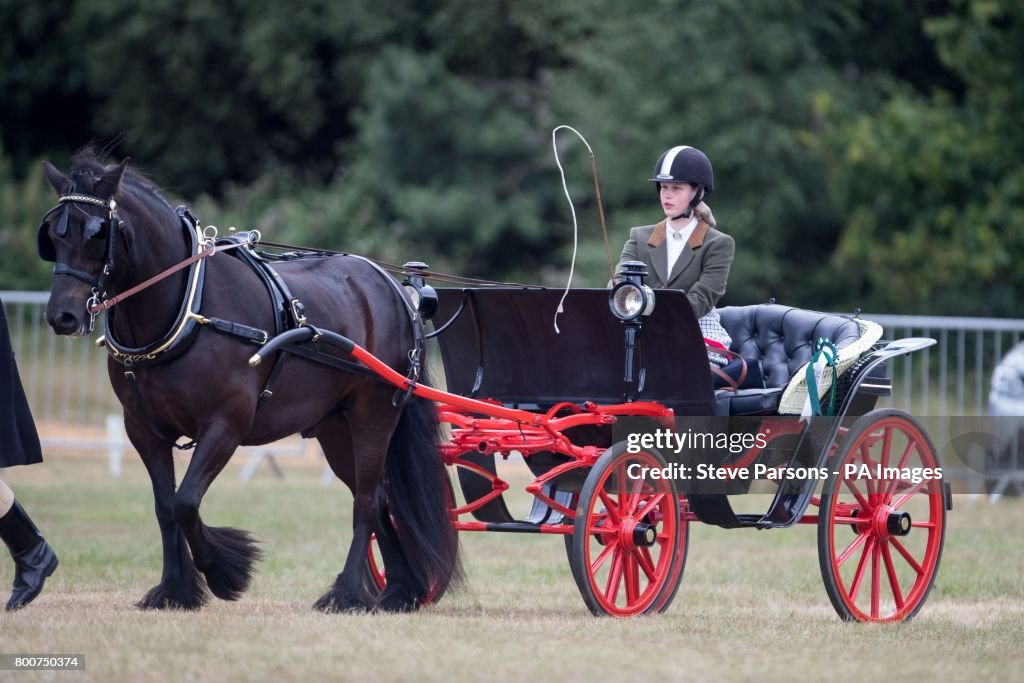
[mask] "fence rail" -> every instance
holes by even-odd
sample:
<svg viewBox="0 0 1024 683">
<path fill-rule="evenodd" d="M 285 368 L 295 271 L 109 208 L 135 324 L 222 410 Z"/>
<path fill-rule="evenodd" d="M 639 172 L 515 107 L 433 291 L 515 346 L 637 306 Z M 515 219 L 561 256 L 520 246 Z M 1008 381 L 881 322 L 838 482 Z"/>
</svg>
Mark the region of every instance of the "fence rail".
<svg viewBox="0 0 1024 683">
<path fill-rule="evenodd" d="M 992 371 L 1006 352 L 1021 341 L 1024 330 L 1024 320 L 1012 319 L 893 315 L 863 315 L 867 319 L 881 324 L 887 339 L 907 337 L 928 337 L 937 339 L 937 346 L 897 359 L 888 370 L 894 383 L 892 405 L 919 415 L 948 416 L 983 415 L 987 414 L 988 396 Z"/>
</svg>

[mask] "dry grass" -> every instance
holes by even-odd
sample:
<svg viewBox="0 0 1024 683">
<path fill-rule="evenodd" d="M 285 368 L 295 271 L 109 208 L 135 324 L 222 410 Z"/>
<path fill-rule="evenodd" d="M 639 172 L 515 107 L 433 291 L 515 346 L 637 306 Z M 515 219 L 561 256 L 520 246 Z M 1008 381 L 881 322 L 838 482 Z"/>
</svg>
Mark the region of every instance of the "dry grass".
<svg viewBox="0 0 1024 683">
<path fill-rule="evenodd" d="M 992 506 L 960 498 L 951 517 L 942 568 L 928 604 L 912 624 L 876 627 L 840 623 L 820 582 L 813 527 L 765 532 L 720 530 L 694 524 L 686 576 L 675 603 L 666 615 L 627 621 L 591 618 L 576 591 L 559 538 L 503 534 L 464 534 L 463 545 L 469 580 L 465 591 L 415 615 L 322 615 L 309 608 L 341 568 L 348 537 L 349 496 L 340 484 L 321 488 L 318 467 L 291 466 L 282 482 L 263 470 L 246 486 L 237 481 L 237 468 L 226 470 L 203 504 L 208 523 L 246 527 L 262 539 L 266 557 L 248 594 L 236 604 L 216 601 L 199 613 L 142 613 L 131 606 L 159 577 L 160 548 L 147 478 L 137 461 L 128 462 L 121 480 L 111 479 L 100 461 L 89 458 L 52 458 L 46 465 L 3 473 L 55 546 L 63 562 L 37 603 L 17 614 L 0 616 L 0 653 L 85 653 L 87 672 L 1 672 L 0 680 L 207 681 L 255 680 L 452 681 L 664 679 L 775 680 L 909 679 L 914 680 L 1014 680 L 1024 664 L 1019 641 L 1024 630 L 1024 504 L 1011 500 Z M 2 562 L 0 581 L 8 585 L 12 567 Z"/>
</svg>

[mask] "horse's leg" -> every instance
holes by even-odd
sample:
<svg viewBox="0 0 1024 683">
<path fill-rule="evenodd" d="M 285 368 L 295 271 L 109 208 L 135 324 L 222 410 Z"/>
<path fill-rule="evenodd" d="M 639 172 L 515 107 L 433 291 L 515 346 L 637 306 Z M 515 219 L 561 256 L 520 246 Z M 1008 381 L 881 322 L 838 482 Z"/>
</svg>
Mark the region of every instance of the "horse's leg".
<svg viewBox="0 0 1024 683">
<path fill-rule="evenodd" d="M 318 436 L 332 469 L 349 486 L 353 494 L 353 537 L 342 572 L 337 577 L 331 589 L 315 603 L 315 608 L 325 611 L 339 611 L 357 609 L 372 609 L 377 605 L 363 583 L 366 559 L 371 535 L 377 525 L 378 513 L 378 500 L 377 491 L 383 475 L 384 461 L 391 436 L 397 423 L 397 412 L 390 404 L 390 390 L 376 389 L 362 393 L 346 410 L 344 416 L 345 424 L 335 423 L 325 427 Z M 390 576 L 392 569 L 386 564 Z"/>
<path fill-rule="evenodd" d="M 166 608 L 197 609 L 207 602 L 209 597 L 194 564 L 184 536 L 174 520 L 172 510 L 175 482 L 174 464 L 170 445 L 158 438 L 133 418 L 126 414 L 125 427 L 128 437 L 139 453 L 150 477 L 153 490 L 156 515 L 160 530 L 163 548 L 163 568 L 160 582 L 148 591 L 137 606 L 143 609 L 161 609 Z"/>
<path fill-rule="evenodd" d="M 387 574 L 387 586 L 379 601 L 382 608 L 389 611 L 405 611 L 414 608 L 416 597 L 424 592 L 418 589 L 404 553 L 401 548 L 386 505 L 384 486 L 379 484 L 375 492 L 378 517 L 374 530 Z M 340 417 L 323 426 L 316 435 L 326 459 L 333 472 L 354 492 L 356 487 L 351 430 L 347 421 Z M 331 596 L 335 593 L 333 589 L 316 603 L 319 609 L 337 609 L 336 603 Z M 340 573 L 336 583 L 342 579 Z"/>
<path fill-rule="evenodd" d="M 173 517 L 185 534 L 197 568 L 205 575 L 207 584 L 214 595 L 224 600 L 235 600 L 247 589 L 252 577 L 252 564 L 263 556 L 253 539 L 247 531 L 226 527 L 207 527 L 199 516 L 199 506 L 210 485 L 226 464 L 239 443 L 241 430 L 231 428 L 220 421 L 212 424 L 197 437 L 198 442 L 185 476 L 173 500 Z"/>
</svg>

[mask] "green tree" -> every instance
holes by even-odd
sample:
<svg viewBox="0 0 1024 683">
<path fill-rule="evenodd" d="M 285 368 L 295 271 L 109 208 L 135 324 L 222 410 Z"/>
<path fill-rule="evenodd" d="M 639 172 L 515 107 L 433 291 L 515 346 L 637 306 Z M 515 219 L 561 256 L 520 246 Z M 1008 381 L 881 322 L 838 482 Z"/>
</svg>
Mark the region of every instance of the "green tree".
<svg viewBox="0 0 1024 683">
<path fill-rule="evenodd" d="M 51 265 L 37 258 L 36 229 L 42 216 L 55 202 L 53 191 L 44 179 L 41 164 L 32 164 L 32 171 L 23 179 L 14 178 L 13 163 L 0 146 L 0 227 L 0 274 L 0 290 L 41 290 L 50 288 Z"/>
<path fill-rule="evenodd" d="M 371 66 L 363 105 L 355 117 L 359 132 L 350 154 L 354 161 L 340 184 L 341 200 L 350 217 L 349 230 L 364 234 L 368 231 L 399 242 L 450 263 L 458 263 L 470 273 L 491 276 L 520 269 L 535 270 L 545 259 L 547 207 L 555 190 L 548 178 L 540 179 L 536 172 L 545 165 L 529 83 L 506 83 L 489 89 L 452 73 L 437 54 L 423 54 L 400 48 L 389 48 Z"/>
<path fill-rule="evenodd" d="M 832 137 L 836 145 L 830 168 L 833 199 L 847 217 L 843 237 L 832 263 L 836 276 L 836 293 L 853 292 L 885 310 L 942 314 L 981 315 L 1020 315 L 1024 310 L 1016 295 L 1024 284 L 1018 265 L 1024 258 L 1024 172 L 1018 163 L 1024 150 L 1024 137 L 1014 117 L 1024 104 L 1024 84 L 1019 77 L 1024 65 L 1024 7 L 1009 0 L 962 0 L 947 15 L 926 21 L 926 32 L 934 38 L 943 63 L 965 83 L 962 101 L 943 89 L 924 95 L 899 85 L 877 113 L 836 117 Z"/>
</svg>

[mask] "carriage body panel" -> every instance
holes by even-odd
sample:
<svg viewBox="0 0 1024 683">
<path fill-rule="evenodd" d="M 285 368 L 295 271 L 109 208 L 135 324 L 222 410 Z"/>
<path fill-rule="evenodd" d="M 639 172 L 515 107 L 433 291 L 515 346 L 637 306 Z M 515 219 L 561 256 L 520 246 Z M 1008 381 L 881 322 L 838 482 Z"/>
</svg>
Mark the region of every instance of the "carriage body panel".
<svg viewBox="0 0 1024 683">
<path fill-rule="evenodd" d="M 562 292 L 554 289 L 499 288 L 439 289 L 439 308 L 435 318 L 440 325 L 462 310 L 451 326 L 438 336 L 449 391 L 458 395 L 487 397 L 509 405 L 545 409 L 560 402 L 582 403 L 588 401 L 602 405 L 621 403 L 630 388 L 636 391 L 635 400 L 660 402 L 678 415 L 707 415 L 713 411 L 713 392 L 702 338 L 690 305 L 682 291 L 659 291 L 654 313 L 644 321 L 640 344 L 640 367 L 646 370 L 642 379 L 638 377 L 631 388 L 624 381 L 625 355 L 622 324 L 609 312 L 607 289 L 573 289 L 565 300 L 564 311 L 557 318 L 559 333 L 553 327 Z"/>
</svg>

